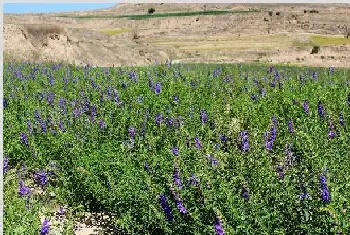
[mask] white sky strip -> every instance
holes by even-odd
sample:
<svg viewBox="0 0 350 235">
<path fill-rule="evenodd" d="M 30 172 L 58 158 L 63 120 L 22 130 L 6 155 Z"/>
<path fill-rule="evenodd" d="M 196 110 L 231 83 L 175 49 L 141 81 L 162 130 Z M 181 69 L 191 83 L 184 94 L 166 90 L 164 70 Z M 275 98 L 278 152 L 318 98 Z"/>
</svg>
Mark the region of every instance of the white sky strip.
<svg viewBox="0 0 350 235">
<path fill-rule="evenodd" d="M 329 4 L 334 3 L 346 4 L 350 4 L 350 0 L 287 0 L 283 1 L 279 0 L 239 0 L 235 1 L 231 0 L 205 0 L 200 1 L 190 0 L 147 0 L 126 0 L 128 1 L 123 0 L 119 1 L 113 0 L 59 0 L 61 1 L 55 0 L 51 1 L 45 0 L 32 0 L 28 1 L 24 0 L 4 0 L 3 3 L 198 3 L 202 4 L 207 3 L 207 4 L 212 3 L 218 4 L 223 3 L 243 3 L 247 4 L 252 3 L 276 3 L 274 4 L 281 3 L 286 3 L 295 4 L 302 3 L 306 4 L 325 3 Z"/>
</svg>

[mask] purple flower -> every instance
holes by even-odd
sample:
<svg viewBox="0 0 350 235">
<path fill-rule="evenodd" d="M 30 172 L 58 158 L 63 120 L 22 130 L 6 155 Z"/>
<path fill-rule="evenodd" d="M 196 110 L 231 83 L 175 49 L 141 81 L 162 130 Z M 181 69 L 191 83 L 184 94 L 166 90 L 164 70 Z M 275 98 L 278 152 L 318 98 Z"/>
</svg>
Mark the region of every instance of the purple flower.
<svg viewBox="0 0 350 235">
<path fill-rule="evenodd" d="M 212 166 L 216 166 L 220 163 L 219 162 L 213 155 L 209 154 L 208 153 L 207 157 L 212 165 Z"/>
<path fill-rule="evenodd" d="M 47 219 L 45 219 L 42 224 L 40 231 L 40 235 L 45 235 L 49 234 L 50 229 L 49 220 Z"/>
<path fill-rule="evenodd" d="M 34 117 L 37 119 L 41 119 L 41 117 L 37 109 L 36 111 L 35 109 L 34 113 Z"/>
<path fill-rule="evenodd" d="M 347 98 L 347 102 L 350 107 L 350 93 Z"/>
<path fill-rule="evenodd" d="M 49 93 L 47 97 L 47 100 L 50 105 L 54 105 L 55 94 L 53 93 Z"/>
<path fill-rule="evenodd" d="M 249 200 L 250 196 L 248 190 L 245 188 L 243 188 L 242 192 L 242 196 L 245 200 Z"/>
<path fill-rule="evenodd" d="M 308 101 L 304 101 L 303 105 L 304 111 L 307 115 L 309 112 L 309 106 Z"/>
<path fill-rule="evenodd" d="M 335 128 L 333 121 L 330 121 L 329 126 L 329 132 L 328 136 L 330 139 L 335 137 L 336 135 L 335 130 L 334 132 Z"/>
<path fill-rule="evenodd" d="M 131 138 L 134 138 L 135 134 L 135 128 L 132 127 L 128 129 L 128 132 Z"/>
<path fill-rule="evenodd" d="M 266 92 L 267 92 L 265 87 L 262 87 L 261 90 L 261 95 L 262 97 L 266 96 Z"/>
<path fill-rule="evenodd" d="M 215 229 L 216 235 L 223 235 L 225 234 L 224 231 L 221 221 L 219 217 L 220 216 L 216 216 L 215 223 Z"/>
<path fill-rule="evenodd" d="M 283 167 L 279 165 L 278 167 L 277 165 L 277 169 L 276 169 L 280 179 L 283 180 L 284 178 L 284 174 Z"/>
<path fill-rule="evenodd" d="M 197 185 L 198 183 L 198 181 L 194 173 L 192 173 L 190 179 L 189 180 L 189 184 L 192 185 Z"/>
<path fill-rule="evenodd" d="M 335 70 L 334 66 L 331 66 L 329 69 L 329 74 L 332 75 L 334 74 Z"/>
<path fill-rule="evenodd" d="M 26 187 L 22 178 L 20 181 L 19 193 L 21 197 L 27 195 L 29 195 L 31 192 L 30 188 L 27 186 Z"/>
<path fill-rule="evenodd" d="M 37 184 L 41 186 L 42 190 L 46 186 L 48 182 L 48 178 L 47 173 L 45 170 L 43 170 L 36 172 L 34 175 L 34 179 Z"/>
<path fill-rule="evenodd" d="M 104 129 L 105 127 L 106 126 L 104 121 L 102 119 L 101 121 L 100 119 L 99 124 L 100 129 Z"/>
<path fill-rule="evenodd" d="M 181 199 L 177 199 L 179 200 L 176 200 L 176 203 L 177 207 L 181 214 L 183 214 L 183 215 L 187 213 L 187 209 L 185 208 Z"/>
<path fill-rule="evenodd" d="M 163 210 L 167 217 L 168 221 L 170 221 L 170 223 L 173 219 L 172 211 L 167 201 L 167 199 L 165 195 L 161 194 L 159 198 L 159 201 Z"/>
<path fill-rule="evenodd" d="M 326 203 L 330 202 L 331 199 L 329 191 L 327 184 L 327 181 L 325 176 L 323 174 L 320 178 L 321 191 L 321 195 L 322 201 Z"/>
<path fill-rule="evenodd" d="M 294 133 L 294 129 L 292 120 L 289 120 L 288 123 L 288 130 L 290 133 Z"/>
<path fill-rule="evenodd" d="M 323 105 L 320 100 L 319 102 L 318 100 L 318 113 L 321 118 L 323 118 L 325 113 Z"/>
<path fill-rule="evenodd" d="M 306 192 L 304 192 L 300 194 L 299 197 L 301 200 L 302 200 L 309 197 L 309 194 Z"/>
<path fill-rule="evenodd" d="M 179 155 L 179 151 L 178 147 L 175 147 L 172 149 L 172 153 L 175 155 L 173 156 L 178 156 Z"/>
<path fill-rule="evenodd" d="M 178 187 L 180 189 L 182 189 L 183 188 L 180 177 L 179 170 L 177 166 L 176 167 L 175 165 L 174 170 L 173 176 L 174 182 Z"/>
<path fill-rule="evenodd" d="M 173 96 L 173 100 L 175 103 L 179 103 L 179 101 L 180 101 L 178 96 L 176 95 Z"/>
<path fill-rule="evenodd" d="M 60 120 L 58 124 L 59 127 L 62 132 L 65 132 L 66 131 L 61 120 Z"/>
<path fill-rule="evenodd" d="M 253 101 L 257 101 L 257 97 L 254 93 L 253 95 L 252 93 L 251 98 Z"/>
<path fill-rule="evenodd" d="M 9 165 L 8 167 L 8 165 L 9 161 L 8 156 L 5 156 L 4 160 L 3 158 L 3 173 L 6 173 L 8 170 Z"/>
<path fill-rule="evenodd" d="M 154 91 L 157 95 L 161 93 L 161 84 L 160 83 L 156 83 L 153 88 Z"/>
<path fill-rule="evenodd" d="M 207 112 L 205 110 L 201 110 L 200 113 L 200 119 L 202 124 L 208 123 L 206 122 L 208 121 Z"/>
<path fill-rule="evenodd" d="M 221 134 L 219 138 L 220 138 L 221 141 L 225 143 L 228 139 L 227 136 L 226 136 L 222 134 Z"/>
<path fill-rule="evenodd" d="M 162 121 L 162 117 L 163 119 L 162 114 L 158 113 L 159 114 L 156 114 L 155 120 L 157 125 L 160 125 Z"/>
<path fill-rule="evenodd" d="M 28 147 L 29 145 L 28 141 L 27 136 L 26 134 L 22 132 L 20 135 L 20 136 L 22 143 Z"/>
<path fill-rule="evenodd" d="M 240 133 L 241 137 L 241 149 L 243 152 L 247 152 L 249 149 L 248 135 L 248 131 L 246 130 L 244 130 L 244 131 Z"/>
<path fill-rule="evenodd" d="M 197 149 L 201 149 L 202 147 L 199 137 L 195 137 L 195 146 Z"/>
<path fill-rule="evenodd" d="M 8 102 L 6 98 L 4 96 L 3 101 L 3 107 L 6 108 L 8 107 Z"/>
<path fill-rule="evenodd" d="M 174 120 L 174 119 L 170 117 L 166 117 L 165 119 L 167 127 L 170 128 L 173 126 Z"/>
<path fill-rule="evenodd" d="M 336 137 L 336 133 L 332 130 L 330 131 L 329 132 L 328 137 L 331 139 L 335 137 Z"/>
<path fill-rule="evenodd" d="M 315 70 L 312 74 L 312 76 L 313 80 L 317 80 L 318 79 L 318 75 L 316 71 Z"/>
</svg>

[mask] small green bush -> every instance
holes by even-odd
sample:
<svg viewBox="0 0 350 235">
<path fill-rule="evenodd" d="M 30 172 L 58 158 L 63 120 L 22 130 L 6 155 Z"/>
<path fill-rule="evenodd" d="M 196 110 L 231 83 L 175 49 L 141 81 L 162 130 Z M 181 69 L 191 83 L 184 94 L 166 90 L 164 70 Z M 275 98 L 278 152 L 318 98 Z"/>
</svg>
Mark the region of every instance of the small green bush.
<svg viewBox="0 0 350 235">
<path fill-rule="evenodd" d="M 155 11 L 155 9 L 153 8 L 149 8 L 148 10 L 148 14 L 153 14 Z"/>
<path fill-rule="evenodd" d="M 312 54 L 317 54 L 319 52 L 320 48 L 320 46 L 316 45 L 317 46 L 313 46 L 311 53 Z"/>
</svg>

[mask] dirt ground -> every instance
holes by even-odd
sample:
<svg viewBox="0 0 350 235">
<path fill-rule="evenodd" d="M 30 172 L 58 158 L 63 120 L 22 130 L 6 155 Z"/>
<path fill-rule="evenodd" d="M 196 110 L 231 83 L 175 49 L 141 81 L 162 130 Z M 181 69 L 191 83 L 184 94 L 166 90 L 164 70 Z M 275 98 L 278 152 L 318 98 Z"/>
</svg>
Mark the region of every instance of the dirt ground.
<svg viewBox="0 0 350 235">
<path fill-rule="evenodd" d="M 77 64 L 94 64 L 98 66 L 117 66 L 144 65 L 151 64 L 157 61 L 163 62 L 168 59 L 178 62 L 215 62 L 219 63 L 242 62 L 263 62 L 296 64 L 312 66 L 327 66 L 350 67 L 350 40 L 345 40 L 344 35 L 350 28 L 350 4 L 344 4 L 292 4 L 249 4 L 120 4 L 112 8 L 96 11 L 68 13 L 64 15 L 115 15 L 146 14 L 149 7 L 155 8 L 155 13 L 212 10 L 223 10 L 246 11 L 254 9 L 260 12 L 255 11 L 212 16 L 195 16 L 156 18 L 145 20 L 131 20 L 124 18 L 77 18 L 57 17 L 61 14 L 4 15 L 4 51 L 7 58 L 34 61 L 64 61 Z M 49 26 L 58 26 L 62 28 L 62 32 L 39 35 L 29 32 L 28 27 L 45 24 Z M 319 53 L 315 54 L 310 54 L 313 44 L 312 35 L 331 36 L 336 40 L 342 38 L 343 42 L 334 42 L 330 39 L 321 45 Z M 314 9 L 319 13 L 309 13 Z"/>
</svg>

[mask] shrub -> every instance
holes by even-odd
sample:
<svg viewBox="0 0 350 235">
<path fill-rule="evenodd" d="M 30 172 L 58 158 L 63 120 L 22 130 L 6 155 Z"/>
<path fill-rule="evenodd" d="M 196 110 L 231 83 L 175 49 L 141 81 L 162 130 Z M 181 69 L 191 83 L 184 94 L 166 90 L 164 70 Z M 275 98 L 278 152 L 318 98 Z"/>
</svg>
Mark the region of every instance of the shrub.
<svg viewBox="0 0 350 235">
<path fill-rule="evenodd" d="M 319 51 L 320 50 L 320 46 L 316 45 L 314 46 L 313 47 L 311 53 L 312 54 L 317 54 Z"/>
<path fill-rule="evenodd" d="M 281 13 L 280 12 L 276 12 L 276 16 L 279 16 Z"/>
<path fill-rule="evenodd" d="M 271 16 L 273 15 L 273 11 L 269 11 L 268 13 L 270 17 Z"/>
<path fill-rule="evenodd" d="M 41 25 L 26 25 L 25 28 L 28 33 L 34 36 L 38 36 L 54 34 L 59 34 L 63 33 L 63 28 L 57 25 L 52 25 L 45 24 Z"/>
<path fill-rule="evenodd" d="M 133 35 L 133 39 L 139 39 L 139 36 L 136 31 L 135 33 L 134 31 Z"/>
<path fill-rule="evenodd" d="M 153 8 L 149 8 L 148 10 L 148 14 L 151 14 L 155 12 L 155 9 Z"/>
</svg>

